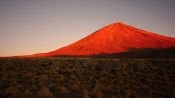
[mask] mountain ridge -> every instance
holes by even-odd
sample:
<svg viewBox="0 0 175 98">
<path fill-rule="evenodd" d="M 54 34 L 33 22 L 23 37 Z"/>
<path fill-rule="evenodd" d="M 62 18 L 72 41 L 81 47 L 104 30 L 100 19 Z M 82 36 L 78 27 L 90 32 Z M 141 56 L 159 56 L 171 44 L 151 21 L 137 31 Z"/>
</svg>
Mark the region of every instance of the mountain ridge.
<svg viewBox="0 0 175 98">
<path fill-rule="evenodd" d="M 117 22 L 119 23 L 113 23 L 109 25 L 105 26 L 89 35 L 71 44 L 55 50 L 50 52 L 40 54 L 36 54 L 27 56 L 28 57 L 46 57 L 60 55 L 84 55 L 84 56 L 88 55 L 107 54 L 118 53 L 122 52 L 126 52 L 131 48 L 139 48 L 137 49 L 146 48 L 170 48 L 175 46 L 175 38 L 168 37 L 143 30 L 136 28 L 132 26 L 127 25 L 121 22 Z"/>
</svg>

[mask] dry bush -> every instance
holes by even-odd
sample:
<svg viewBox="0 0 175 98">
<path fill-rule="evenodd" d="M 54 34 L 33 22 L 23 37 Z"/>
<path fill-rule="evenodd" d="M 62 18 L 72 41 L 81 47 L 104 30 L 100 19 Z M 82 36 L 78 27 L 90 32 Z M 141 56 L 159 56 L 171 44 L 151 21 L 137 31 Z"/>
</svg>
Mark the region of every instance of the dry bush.
<svg viewBox="0 0 175 98">
<path fill-rule="evenodd" d="M 111 98 L 117 98 L 117 96 L 112 95 Z"/>
<path fill-rule="evenodd" d="M 88 91 L 85 89 L 83 89 L 83 98 L 90 98 L 88 94 Z"/>
<path fill-rule="evenodd" d="M 27 72 L 23 75 L 27 78 L 32 78 L 34 75 L 35 74 L 31 72 Z"/>
<path fill-rule="evenodd" d="M 9 95 L 9 98 L 22 98 L 22 94 L 20 90 L 16 87 L 9 87 L 5 89 L 5 93 L 8 97 Z"/>
<path fill-rule="evenodd" d="M 125 98 L 121 95 L 118 95 L 113 98 Z"/>
<path fill-rule="evenodd" d="M 115 89 L 112 87 L 115 85 L 105 85 L 104 87 L 103 85 L 102 91 L 106 93 L 109 93 L 114 92 Z"/>
<path fill-rule="evenodd" d="M 97 93 L 96 91 L 94 96 L 97 98 L 104 98 L 104 95 L 101 90 L 97 90 Z"/>
<path fill-rule="evenodd" d="M 16 79 L 14 78 L 8 78 L 7 81 L 11 86 L 13 86 L 17 85 Z"/>
<path fill-rule="evenodd" d="M 59 74 L 59 76 L 58 80 L 63 81 L 65 79 L 64 74 Z"/>
<path fill-rule="evenodd" d="M 101 88 L 102 90 L 102 85 L 101 87 L 102 83 L 101 85 L 98 81 L 95 82 L 97 82 L 92 92 L 92 96 L 96 98 L 104 98 L 104 93 L 103 95 Z"/>
<path fill-rule="evenodd" d="M 37 86 L 39 86 L 36 88 L 43 88 L 41 87 L 45 86 L 45 82 L 43 81 L 39 81 Z"/>
<path fill-rule="evenodd" d="M 34 84 L 32 84 L 27 88 L 30 90 L 36 90 L 37 88 L 38 87 Z"/>
<path fill-rule="evenodd" d="M 22 98 L 32 98 L 32 92 L 28 91 L 30 90 L 25 90 L 23 94 L 22 93 Z"/>
<path fill-rule="evenodd" d="M 44 85 L 39 91 L 36 97 L 37 98 L 55 98 L 51 91 L 46 87 Z"/>
<path fill-rule="evenodd" d="M 48 75 L 46 74 L 42 75 L 41 74 L 40 80 L 43 81 L 47 81 L 48 79 Z"/>
<path fill-rule="evenodd" d="M 1 80 L 0 78 L 1 81 L 5 81 L 7 79 L 8 75 L 7 73 L 2 73 Z"/>
<path fill-rule="evenodd" d="M 55 88 L 59 91 L 60 94 L 69 94 L 69 93 L 68 89 L 64 86 L 63 85 L 59 85 Z"/>
<path fill-rule="evenodd" d="M 79 86 L 81 86 L 79 80 L 76 79 L 71 87 L 72 90 L 75 91 L 80 92 L 81 91 L 81 87 Z"/>
</svg>

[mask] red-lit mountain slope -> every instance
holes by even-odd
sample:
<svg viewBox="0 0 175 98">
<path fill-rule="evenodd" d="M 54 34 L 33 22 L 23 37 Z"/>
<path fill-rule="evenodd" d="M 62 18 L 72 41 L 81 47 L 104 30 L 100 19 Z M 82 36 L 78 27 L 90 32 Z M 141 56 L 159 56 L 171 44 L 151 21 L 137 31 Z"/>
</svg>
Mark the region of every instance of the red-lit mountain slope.
<svg viewBox="0 0 175 98">
<path fill-rule="evenodd" d="M 114 23 L 104 27 L 99 30 L 80 40 L 74 43 L 51 52 L 46 53 L 42 54 L 39 54 L 31 55 L 35 57 L 42 56 L 46 56 L 65 55 L 86 55 L 101 54 L 105 53 L 106 54 L 125 52 L 126 52 L 131 48 L 167 48 L 174 47 L 175 45 L 175 38 L 172 38 L 156 34 L 142 30 L 136 28 L 122 23 Z"/>
</svg>

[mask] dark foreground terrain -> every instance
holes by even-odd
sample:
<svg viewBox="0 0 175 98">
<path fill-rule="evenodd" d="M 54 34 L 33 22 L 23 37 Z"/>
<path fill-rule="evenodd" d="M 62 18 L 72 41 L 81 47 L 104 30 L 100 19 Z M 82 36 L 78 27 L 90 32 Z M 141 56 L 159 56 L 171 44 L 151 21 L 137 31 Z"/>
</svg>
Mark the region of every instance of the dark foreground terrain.
<svg viewBox="0 0 175 98">
<path fill-rule="evenodd" d="M 5 59 L 0 59 L 0 98 L 175 98 L 175 59 L 113 59 L 68 59 L 46 58 L 17 59 L 3 58 Z"/>
</svg>

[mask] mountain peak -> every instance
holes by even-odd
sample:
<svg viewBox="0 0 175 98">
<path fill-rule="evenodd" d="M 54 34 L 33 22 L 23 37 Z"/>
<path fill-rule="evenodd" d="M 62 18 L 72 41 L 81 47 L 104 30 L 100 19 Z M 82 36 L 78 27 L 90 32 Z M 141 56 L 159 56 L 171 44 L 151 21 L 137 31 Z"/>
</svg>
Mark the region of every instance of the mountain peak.
<svg viewBox="0 0 175 98">
<path fill-rule="evenodd" d="M 99 30 L 107 31 L 105 32 L 112 31 L 116 31 L 114 30 L 120 29 L 126 26 L 124 23 L 120 22 L 115 22 L 117 23 L 112 23 L 106 26 L 105 26 Z"/>
<path fill-rule="evenodd" d="M 117 26 L 126 26 L 128 25 L 122 22 L 113 22 L 115 23 L 111 23 L 110 25 Z"/>
<path fill-rule="evenodd" d="M 125 23 L 121 22 L 114 22 L 116 23 L 112 23 L 106 26 L 118 26 L 116 27 L 121 26 L 127 25 Z"/>
<path fill-rule="evenodd" d="M 113 23 L 111 23 L 111 25 L 113 24 L 113 25 L 117 25 L 118 24 L 118 25 L 125 25 L 125 23 L 122 22 L 113 22 Z M 110 25 L 110 24 L 109 24 Z"/>
</svg>

